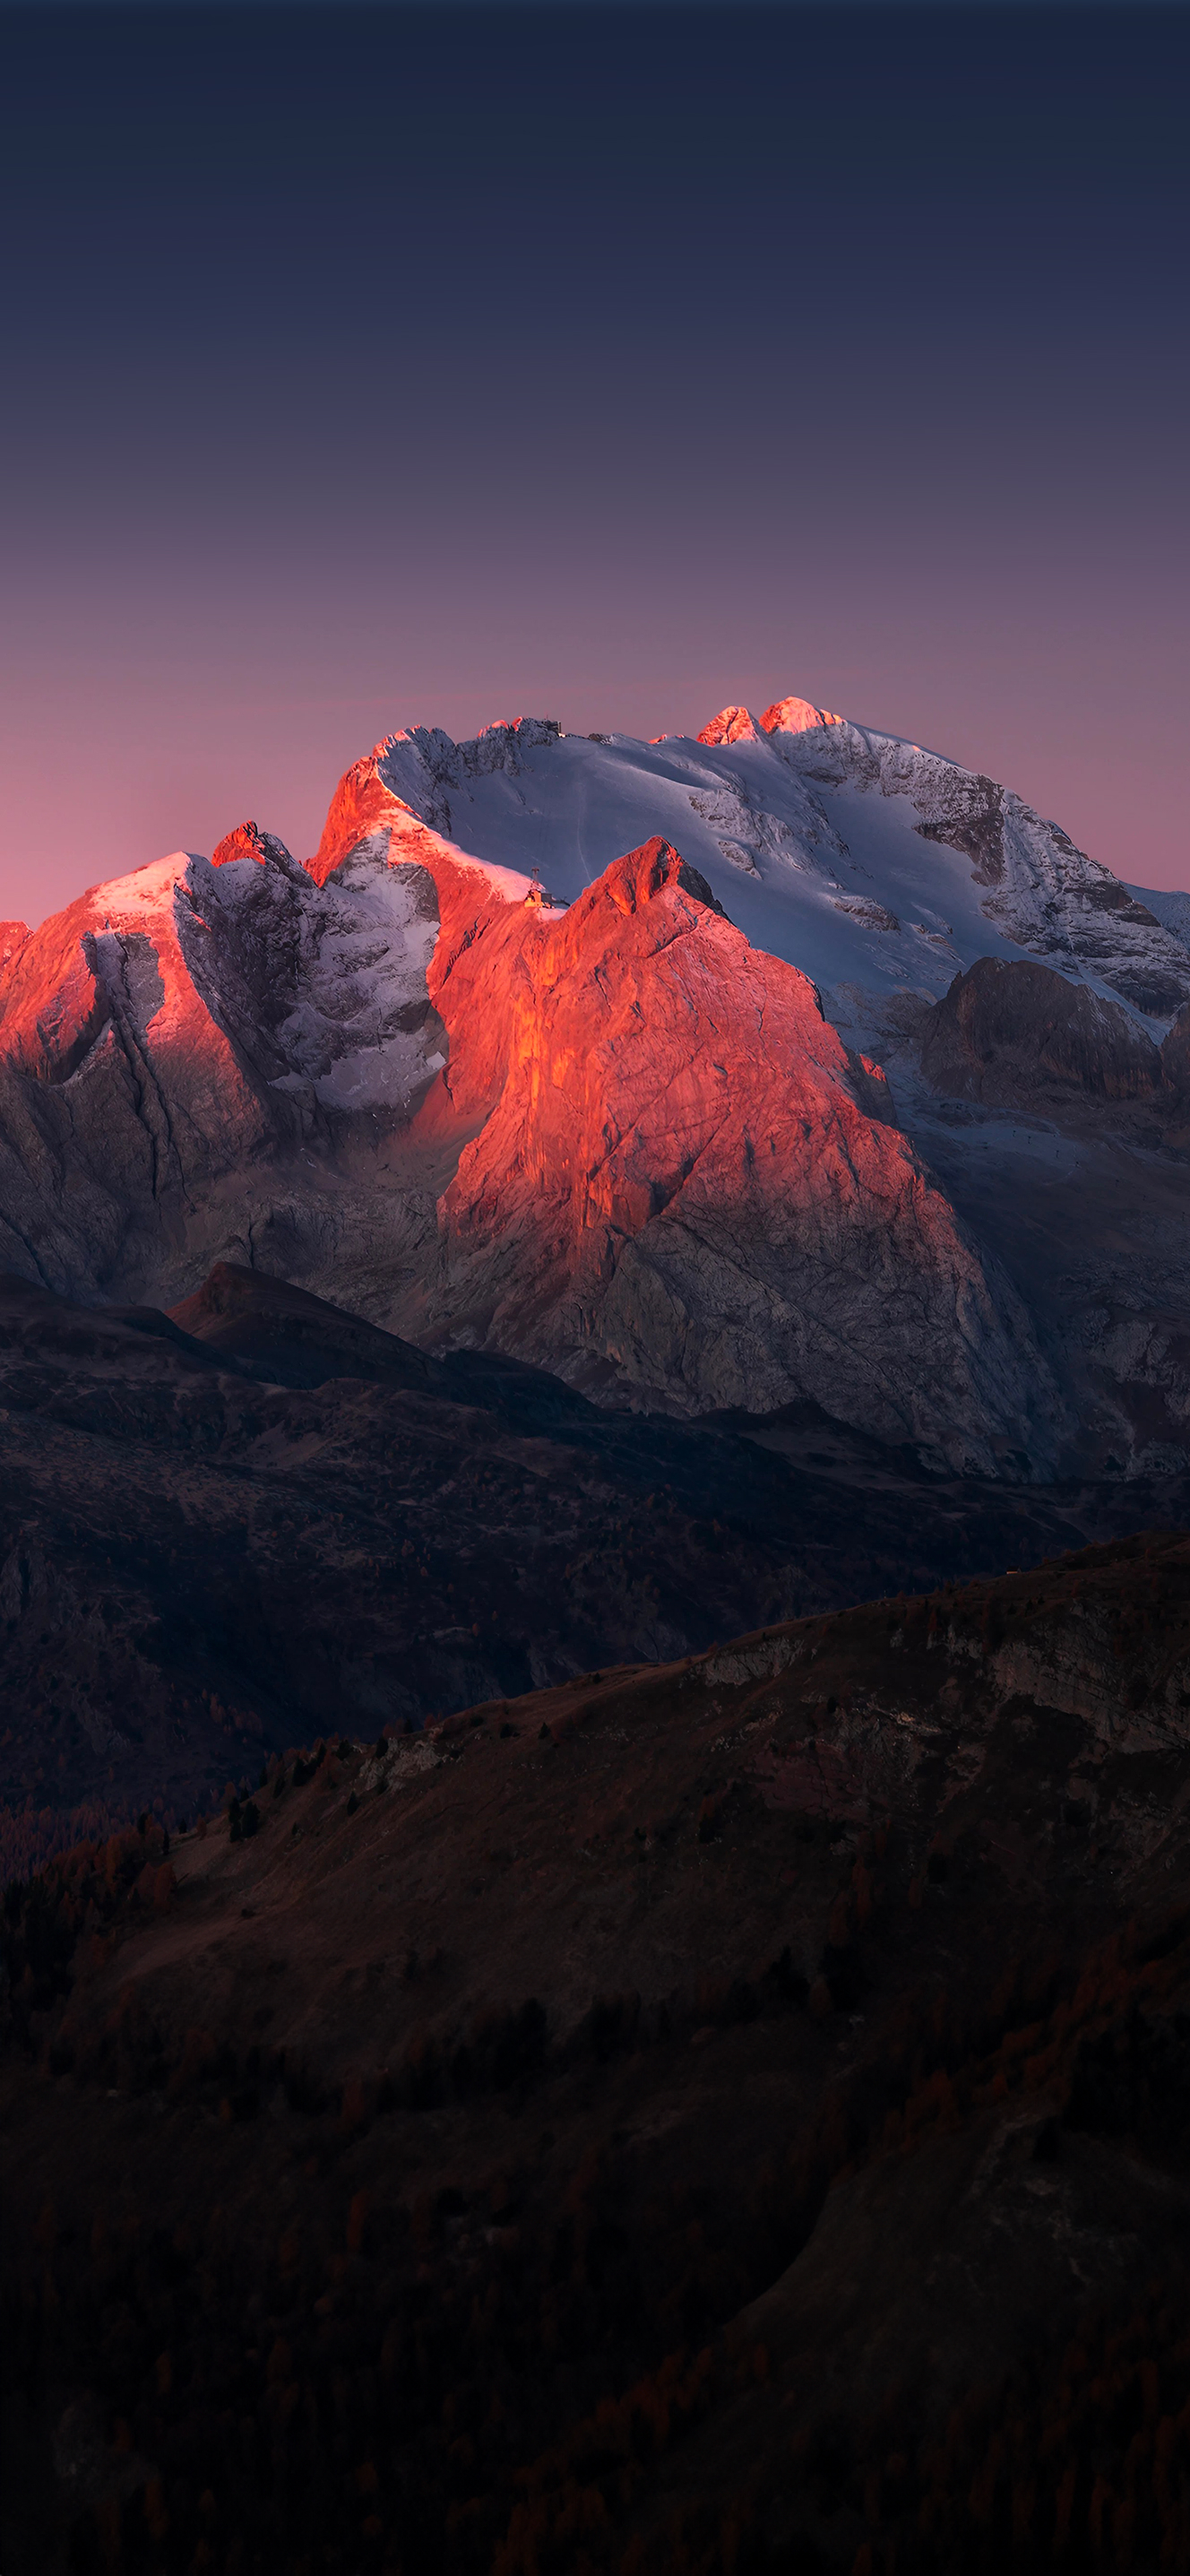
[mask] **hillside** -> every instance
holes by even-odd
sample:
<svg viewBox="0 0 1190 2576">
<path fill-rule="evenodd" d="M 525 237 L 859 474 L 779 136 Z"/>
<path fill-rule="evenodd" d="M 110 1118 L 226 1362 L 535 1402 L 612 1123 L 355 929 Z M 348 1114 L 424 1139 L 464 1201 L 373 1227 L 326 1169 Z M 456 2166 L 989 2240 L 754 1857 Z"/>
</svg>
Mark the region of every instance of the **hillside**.
<svg viewBox="0 0 1190 2576">
<path fill-rule="evenodd" d="M 1189 1792 L 1190 1540 L 1174 1534 L 1084 1552 L 987 1582 L 782 1625 L 669 1666 L 598 1672 L 376 1748 L 345 1739 L 271 1765 L 253 1804 L 166 1848 L 156 1825 L 79 1851 L 6 1905 L 13 2035 L 2 2078 L 14 2306 L 8 2325 L 7 2570 L 88 2567 L 555 2571 L 1048 2569 L 1181 2564 L 1186 2506 L 1190 1886 L 1181 1818 Z"/>
<path fill-rule="evenodd" d="M 22 1875 L 49 1851 L 150 1807 L 169 1822 L 207 1808 L 299 1735 L 421 1725 L 486 1695 L 563 1681 L 597 1661 L 669 1660 L 751 1622 L 842 1605 L 878 1585 L 921 1585 L 1186 1513 L 1183 1478 L 1056 1488 L 927 1474 L 912 1451 L 842 1431 L 813 1405 L 690 1423 L 599 1408 L 543 1370 L 466 1350 L 435 1357 L 262 1272 L 222 1265 L 176 1310 L 81 1308 L 19 1281 L 0 1279 L 0 1415 L 6 1465 L 0 1512 L 0 1873 Z"/>
</svg>

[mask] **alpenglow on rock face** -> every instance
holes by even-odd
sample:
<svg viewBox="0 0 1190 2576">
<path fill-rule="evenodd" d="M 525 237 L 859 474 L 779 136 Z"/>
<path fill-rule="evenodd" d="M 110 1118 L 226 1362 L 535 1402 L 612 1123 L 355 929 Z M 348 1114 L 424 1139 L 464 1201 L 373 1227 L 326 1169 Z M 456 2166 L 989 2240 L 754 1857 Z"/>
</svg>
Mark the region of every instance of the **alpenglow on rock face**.
<svg viewBox="0 0 1190 2576">
<path fill-rule="evenodd" d="M 1081 1114 L 1186 1118 L 1179 1044 L 1160 1040 L 1190 998 L 1190 956 L 1178 930 L 1003 790 L 928 753 L 786 697 L 757 717 L 729 706 L 695 738 L 644 742 L 568 735 L 544 720 L 496 726 L 462 746 L 432 728 L 390 736 L 339 782 L 317 856 L 304 867 L 255 823 L 239 826 L 208 859 L 180 854 L 92 892 L 31 935 L 10 924 L 0 945 L 0 1260 L 18 1275 L 81 1299 L 178 1301 L 222 1258 L 288 1278 L 427 1345 L 499 1350 L 546 1365 L 606 1404 L 767 1413 L 803 1399 L 951 1468 L 1044 1474 L 1078 1453 L 1087 1374 L 1047 1292 L 1034 1312 L 1028 1261 L 999 1258 L 1010 1231 L 983 1217 L 1004 1123 L 1076 1090 Z M 1025 1080 L 1038 1015 L 1058 1079 Z M 995 1145 L 967 1131 L 998 1103 Z M 1168 1333 L 1171 1271 L 1159 1281 Z"/>
<path fill-rule="evenodd" d="M 1043 1450 L 1053 1402 L 1025 1315 L 1004 1281 L 992 1278 L 896 1125 L 879 1068 L 849 1055 L 802 973 L 749 947 L 696 874 L 659 838 L 613 865 L 566 914 L 532 914 L 508 982 L 507 1073 L 495 1109 L 463 1156 L 442 1204 L 443 1250 L 422 1311 L 432 1329 L 488 1339 L 597 1389 L 616 1379 L 687 1412 L 737 1406 L 766 1411 L 831 1386 L 831 1409 L 892 1439 L 908 1436 L 937 1457 L 992 1468 L 997 1447 Z"/>
</svg>

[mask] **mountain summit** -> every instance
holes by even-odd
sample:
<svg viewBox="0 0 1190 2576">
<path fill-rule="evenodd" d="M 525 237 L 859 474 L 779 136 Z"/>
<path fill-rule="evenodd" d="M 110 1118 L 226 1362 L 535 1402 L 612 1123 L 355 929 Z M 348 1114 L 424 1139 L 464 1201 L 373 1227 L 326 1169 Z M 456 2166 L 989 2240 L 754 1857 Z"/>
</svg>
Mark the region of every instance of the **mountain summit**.
<svg viewBox="0 0 1190 2576">
<path fill-rule="evenodd" d="M 1190 997 L 1190 956 L 1178 930 L 1009 790 L 930 751 L 787 696 L 757 716 L 728 705 L 693 737 L 579 736 L 536 718 L 490 726 L 473 741 L 455 743 L 437 728 L 416 727 L 387 737 L 348 774 L 332 809 L 317 866 L 342 845 L 344 821 L 400 829 L 404 810 L 474 858 L 521 871 L 536 864 L 556 898 L 570 902 L 621 852 L 661 832 L 698 868 L 753 943 L 802 966 L 825 990 L 851 982 L 881 993 L 913 988 L 941 996 L 955 973 L 984 955 L 1036 957 L 1149 1015 L 1167 1018 Z"/>
</svg>

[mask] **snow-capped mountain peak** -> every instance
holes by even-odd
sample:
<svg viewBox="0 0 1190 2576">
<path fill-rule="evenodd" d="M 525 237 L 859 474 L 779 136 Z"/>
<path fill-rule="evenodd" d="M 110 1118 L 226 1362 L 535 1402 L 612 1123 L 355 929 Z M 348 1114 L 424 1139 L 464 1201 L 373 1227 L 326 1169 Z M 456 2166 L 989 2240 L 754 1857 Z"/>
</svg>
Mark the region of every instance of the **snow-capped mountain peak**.
<svg viewBox="0 0 1190 2576">
<path fill-rule="evenodd" d="M 764 712 L 761 722 L 764 733 L 771 734 L 777 732 L 797 734 L 844 722 L 840 716 L 813 705 L 799 696 L 791 695 L 772 703 Z"/>
<path fill-rule="evenodd" d="M 388 736 L 350 773 L 352 805 L 405 836 L 408 817 L 450 845 L 455 857 L 524 878 L 537 872 L 557 902 L 571 902 L 621 853 L 660 832 L 696 866 L 755 945 L 802 967 L 828 995 L 842 987 L 879 997 L 912 990 L 937 998 L 976 958 L 1033 956 L 1150 1020 L 1167 1021 L 1190 996 L 1190 963 L 1181 916 L 1156 900 L 1152 908 L 1010 790 L 920 745 L 864 727 L 794 695 L 770 703 L 758 720 L 745 706 L 726 706 L 695 737 L 567 734 L 551 719 L 527 718 L 490 725 L 471 741 L 455 742 L 441 728 L 416 726 Z"/>
<path fill-rule="evenodd" d="M 698 732 L 697 739 L 703 745 L 731 744 L 742 741 L 755 742 L 761 738 L 761 729 L 756 719 L 746 707 L 730 705 L 725 707 Z"/>
</svg>

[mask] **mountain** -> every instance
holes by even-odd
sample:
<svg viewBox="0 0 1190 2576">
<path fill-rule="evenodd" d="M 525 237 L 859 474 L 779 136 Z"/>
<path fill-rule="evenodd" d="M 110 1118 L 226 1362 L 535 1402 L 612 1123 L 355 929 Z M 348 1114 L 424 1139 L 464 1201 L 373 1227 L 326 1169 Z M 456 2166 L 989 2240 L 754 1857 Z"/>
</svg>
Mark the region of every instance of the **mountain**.
<svg viewBox="0 0 1190 2576">
<path fill-rule="evenodd" d="M 32 935 L 13 928 L 0 984 L 0 1240 L 12 1271 L 75 1299 L 176 1304 L 220 1258 L 289 1278 L 422 1345 L 497 1349 L 557 1372 L 601 1404 L 762 1412 L 806 1400 L 953 1473 L 1143 1472 L 1190 1463 L 1182 1177 L 1188 1130 L 1181 1018 L 1190 972 L 1175 905 L 1166 922 L 1006 791 L 930 754 L 788 698 L 759 720 L 728 708 L 693 741 L 590 740 L 526 719 L 459 745 L 426 728 L 388 739 L 344 776 L 308 868 L 250 823 L 205 859 L 181 854 L 95 890 Z"/>
<path fill-rule="evenodd" d="M 1179 2568 L 1184 2562 L 1190 2357 L 1184 2329 L 1190 2247 L 1190 1881 L 1181 1819 L 1190 1790 L 1190 1544 L 1183 1534 L 1084 1551 L 1018 1574 L 769 1628 L 677 1663 L 589 1673 L 539 1696 L 499 1698 L 383 1750 L 345 1735 L 272 1763 L 258 1796 L 167 1845 L 156 1822 L 83 1845 L 9 1900 L 2 1919 L 9 2045 L 0 2061 L 7 2222 L 5 2570 L 23 2576 L 92 2567 L 417 2570 L 419 2576 L 571 2576 L 903 2571 Z"/>
<path fill-rule="evenodd" d="M 343 778 L 307 866 L 256 823 L 94 890 L 37 931 L 0 934 L 0 1946 L 5 2570 L 309 2576 L 951 2576 L 954 2569 L 1170 2569 L 1188 2560 L 1190 2012 L 1186 1857 L 1190 1433 L 1190 960 L 1185 897 L 1143 899 L 992 781 L 791 699 L 675 744 L 567 737 L 546 722 L 390 737 Z"/>
</svg>

